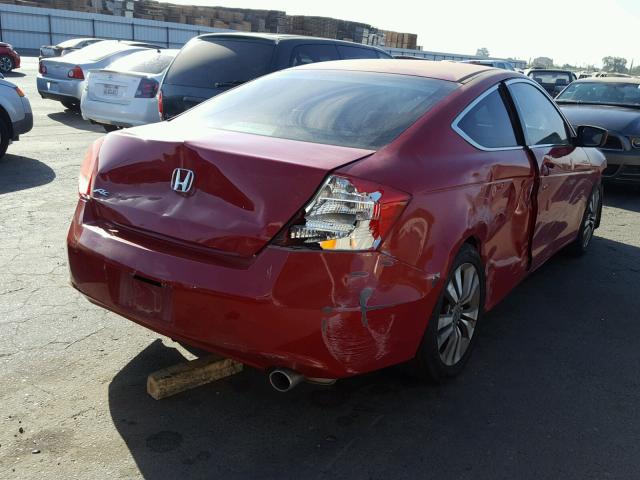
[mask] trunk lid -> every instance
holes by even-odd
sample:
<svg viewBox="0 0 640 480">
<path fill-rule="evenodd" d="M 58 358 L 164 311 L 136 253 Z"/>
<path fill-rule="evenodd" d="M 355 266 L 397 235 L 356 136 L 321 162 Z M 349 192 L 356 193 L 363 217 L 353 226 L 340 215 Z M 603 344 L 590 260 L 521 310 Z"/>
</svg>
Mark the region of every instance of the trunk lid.
<svg viewBox="0 0 640 480">
<path fill-rule="evenodd" d="M 134 97 L 141 80 L 145 75 L 141 74 L 118 72 L 107 70 L 96 70 L 91 72 L 88 81 L 88 96 L 92 100 L 121 104 L 129 104 Z"/>
<path fill-rule="evenodd" d="M 99 155 L 99 166 L 94 185 L 94 211 L 97 217 L 117 225 L 182 243 L 187 243 L 242 257 L 249 257 L 259 252 L 312 197 L 329 171 L 373 153 L 369 150 L 308 143 L 197 127 L 188 132 L 175 130 L 171 121 L 110 134 L 106 137 Z M 193 172 L 192 187 L 184 193 L 173 190 L 176 168 L 183 169 L 179 180 L 187 180 L 186 171 Z M 105 193 L 97 193 L 95 189 L 103 189 Z"/>
<path fill-rule="evenodd" d="M 73 69 L 76 65 L 75 63 L 71 63 L 65 62 L 55 59 L 43 59 L 42 62 L 45 66 L 47 70 L 47 72 L 44 76 L 48 78 L 60 79 L 64 79 L 69 80 L 68 74 L 69 70 Z"/>
</svg>

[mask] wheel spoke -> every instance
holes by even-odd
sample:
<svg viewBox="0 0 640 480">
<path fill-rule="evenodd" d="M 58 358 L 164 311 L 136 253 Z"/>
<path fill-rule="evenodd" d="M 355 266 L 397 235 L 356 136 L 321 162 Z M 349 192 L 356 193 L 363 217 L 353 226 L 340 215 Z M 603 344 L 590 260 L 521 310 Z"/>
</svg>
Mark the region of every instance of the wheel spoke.
<svg viewBox="0 0 640 480">
<path fill-rule="evenodd" d="M 469 304 L 476 293 L 479 287 L 479 278 L 477 272 L 473 266 L 469 266 L 466 271 L 465 276 L 463 295 L 460 303 L 463 305 Z"/>
<path fill-rule="evenodd" d="M 455 305 L 458 302 L 459 296 L 453 284 L 453 281 L 450 281 L 447 285 L 445 290 L 445 294 L 451 305 Z"/>
<path fill-rule="evenodd" d="M 444 361 L 447 365 L 451 365 L 455 364 L 454 359 L 457 347 L 457 343 L 459 342 L 459 334 L 457 328 L 454 328 L 449 338 L 444 351 L 442 355 Z"/>
<path fill-rule="evenodd" d="M 462 296 L 463 288 L 462 271 L 462 267 L 459 267 L 455 272 L 452 284 L 453 283 L 455 290 L 457 294 L 457 299 L 460 299 Z"/>
<path fill-rule="evenodd" d="M 475 320 L 469 319 L 471 318 L 466 318 L 463 316 L 460 320 L 460 325 L 461 323 L 464 327 L 465 332 L 466 330 L 466 335 L 463 335 L 463 337 L 470 340 L 473 334 L 473 333 L 475 326 Z"/>
</svg>

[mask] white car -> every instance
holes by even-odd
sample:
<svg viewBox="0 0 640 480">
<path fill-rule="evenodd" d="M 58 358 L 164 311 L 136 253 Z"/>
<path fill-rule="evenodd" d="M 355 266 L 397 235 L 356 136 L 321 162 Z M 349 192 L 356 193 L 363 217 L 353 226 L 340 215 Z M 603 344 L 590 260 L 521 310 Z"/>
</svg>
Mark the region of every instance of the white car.
<svg viewBox="0 0 640 480">
<path fill-rule="evenodd" d="M 141 42 L 107 40 L 98 42 L 76 51 L 70 53 L 62 57 L 42 59 L 39 63 L 39 73 L 37 79 L 37 88 L 42 98 L 51 99 L 59 101 L 67 108 L 74 109 L 79 106 L 85 82 L 85 76 L 90 69 L 100 69 L 106 67 L 117 60 L 138 51 L 159 48 L 154 45 Z"/>
<path fill-rule="evenodd" d="M 0 158 L 5 154 L 9 144 L 13 141 L 17 141 L 20 135 L 26 133 L 32 129 L 33 123 L 33 116 L 30 103 L 22 90 L 14 84 L 3 79 L 0 74 Z"/>
<path fill-rule="evenodd" d="M 81 100 L 81 111 L 84 119 L 103 125 L 106 131 L 158 122 L 161 118 L 158 108 L 157 94 L 162 76 L 179 50 L 167 49 L 136 52 L 115 62 L 105 69 L 90 71 Z"/>
</svg>

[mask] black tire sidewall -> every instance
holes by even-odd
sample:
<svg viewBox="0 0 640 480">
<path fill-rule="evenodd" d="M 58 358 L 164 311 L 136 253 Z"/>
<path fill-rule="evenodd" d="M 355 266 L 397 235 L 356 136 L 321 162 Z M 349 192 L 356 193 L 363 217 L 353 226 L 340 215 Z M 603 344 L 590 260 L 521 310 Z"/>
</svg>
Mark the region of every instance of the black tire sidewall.
<svg viewBox="0 0 640 480">
<path fill-rule="evenodd" d="M 7 151 L 10 140 L 10 131 L 9 126 L 4 118 L 0 118 L 0 134 L 1 138 L 0 143 L 0 159 L 2 159 Z"/>
<path fill-rule="evenodd" d="M 475 248 L 465 243 L 456 256 L 450 270 L 442 283 L 438 301 L 431 315 L 416 357 L 419 373 L 435 381 L 440 382 L 457 375 L 462 371 L 471 354 L 478 337 L 478 330 L 484 315 L 484 310 L 486 290 L 484 269 L 479 255 Z M 480 307 L 475 329 L 468 348 L 458 363 L 452 366 L 445 365 L 440 358 L 437 343 L 437 335 L 438 319 L 444 300 L 445 288 L 457 268 L 464 263 L 472 263 L 476 268 L 480 281 Z"/>
</svg>

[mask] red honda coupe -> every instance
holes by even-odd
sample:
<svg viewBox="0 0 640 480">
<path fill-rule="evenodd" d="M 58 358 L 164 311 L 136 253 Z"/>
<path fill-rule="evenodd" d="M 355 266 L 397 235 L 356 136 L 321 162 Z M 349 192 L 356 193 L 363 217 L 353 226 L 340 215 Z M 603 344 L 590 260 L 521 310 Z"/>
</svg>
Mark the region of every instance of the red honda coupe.
<svg viewBox="0 0 640 480">
<path fill-rule="evenodd" d="M 606 162 L 597 148 L 606 140 L 606 130 L 586 126 L 573 129 L 540 86 L 518 73 L 469 64 L 396 60 L 358 60 L 312 64 L 265 76 L 216 97 L 169 121 L 112 133 L 94 143 L 81 166 L 78 206 L 67 237 L 72 285 L 97 304 L 164 335 L 267 371 L 274 386 L 284 392 L 303 379 L 326 382 L 412 360 L 420 370 L 438 381 L 457 374 L 469 358 L 483 315 L 529 274 L 566 245 L 579 254 L 586 250 L 600 219 L 602 201 L 601 174 Z"/>
</svg>

